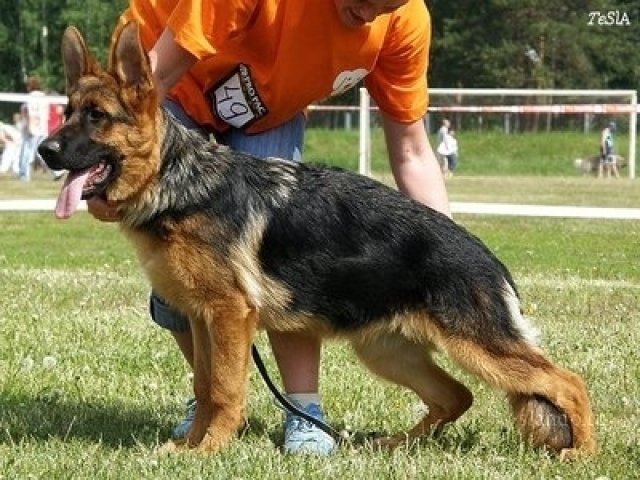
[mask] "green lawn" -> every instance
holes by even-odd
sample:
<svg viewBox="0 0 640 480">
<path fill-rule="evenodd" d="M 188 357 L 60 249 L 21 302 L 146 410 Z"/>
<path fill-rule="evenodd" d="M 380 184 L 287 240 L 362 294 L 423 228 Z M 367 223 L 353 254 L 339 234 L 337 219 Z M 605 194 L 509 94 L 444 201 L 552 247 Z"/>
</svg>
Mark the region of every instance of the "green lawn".
<svg viewBox="0 0 640 480">
<path fill-rule="evenodd" d="M 564 464 L 521 443 L 511 422 L 503 396 L 456 369 L 456 375 L 467 383 L 475 395 L 475 406 L 438 439 L 426 440 L 418 447 L 377 453 L 362 445 L 346 446 L 329 459 L 284 456 L 280 451 L 282 415 L 256 372 L 252 372 L 249 405 L 250 430 L 227 450 L 213 457 L 191 453 L 165 456 L 156 452 L 182 414 L 183 402 L 190 394 L 190 373 L 169 337 L 148 320 L 148 286 L 130 247 L 114 225 L 99 223 L 83 212 L 64 222 L 56 221 L 50 213 L 0 213 L 0 479 L 165 479 L 184 478 L 247 479 L 354 479 L 620 479 L 637 478 L 640 464 L 637 427 L 640 423 L 640 266 L 638 260 L 639 221 L 553 219 L 458 215 L 455 219 L 486 242 L 510 268 L 520 289 L 526 314 L 542 329 L 544 350 L 559 364 L 584 376 L 591 394 L 601 451 L 597 457 Z M 367 376 L 346 347 L 331 342 L 323 353 L 321 388 L 329 418 L 337 428 L 349 427 L 357 432 L 402 430 L 416 420 L 417 406 L 414 396 Z M 570 170 L 567 174 L 479 175 L 461 173 L 447 182 L 452 201 L 492 201 L 632 207 L 640 205 L 637 181 L 602 181 L 583 177 Z M 60 185 L 42 177 L 26 185 L 4 176 L 0 180 L 0 198 L 53 198 Z M 262 333 L 257 341 L 271 372 L 277 371 Z"/>
<path fill-rule="evenodd" d="M 640 207 L 640 191 L 637 180 L 629 180 L 627 168 L 622 170 L 620 179 L 598 179 L 575 170 L 574 159 L 597 152 L 597 138 L 577 132 L 532 133 L 516 135 L 505 135 L 499 132 L 460 132 L 458 136 L 461 150 L 459 167 L 452 179 L 447 180 L 451 201 L 502 202 L 528 204 Z M 333 130 L 309 129 L 306 134 L 304 157 L 306 161 L 337 166 L 356 171 L 358 167 L 358 130 Z M 0 175 L 0 198 L 54 198 L 60 186 L 44 174 L 37 174 L 33 183 L 18 183 L 12 176 Z M 372 168 L 374 176 L 388 184 L 393 184 L 386 156 L 382 132 L 378 129 L 372 129 Z M 617 139 L 621 155 L 627 155 L 627 138 L 622 136 Z"/>
<path fill-rule="evenodd" d="M 507 135 L 501 132 L 477 132 L 459 131 L 457 135 L 460 149 L 458 175 L 511 176 L 582 176 L 574 167 L 574 160 L 598 153 L 599 137 L 594 133 L 589 135 L 577 132 L 530 133 Z M 307 131 L 304 154 L 307 159 L 357 170 L 358 160 L 358 130 L 328 130 L 312 129 Z M 388 171 L 383 135 L 380 129 L 373 128 L 371 133 L 372 157 L 372 168 L 374 172 L 380 173 Z M 616 136 L 616 151 L 626 158 L 628 153 L 628 136 Z M 626 168 L 620 171 L 623 176 L 628 174 Z M 431 137 L 432 144 L 435 149 L 435 137 Z"/>
<path fill-rule="evenodd" d="M 156 452 L 181 414 L 183 401 L 190 394 L 189 372 L 166 334 L 151 324 L 147 315 L 148 286 L 128 246 L 114 225 L 98 224 L 83 212 L 67 222 L 57 222 L 48 213 L 0 215 L 0 283 L 3 287 L 0 321 L 0 478 L 152 478 L 350 478 L 539 479 L 631 478 L 640 467 L 636 426 L 640 421 L 640 361 L 636 351 L 640 338 L 640 267 L 637 261 L 640 226 L 633 222 L 459 216 L 459 221 L 489 244 L 513 271 L 523 296 L 525 310 L 543 330 L 545 350 L 559 363 L 583 375 L 591 393 L 602 451 L 598 457 L 566 465 L 521 444 L 513 428 L 502 396 L 460 372 L 476 396 L 474 407 L 438 440 L 425 441 L 420 447 L 385 453 L 373 452 L 363 446 L 345 447 L 329 460 L 283 456 L 279 450 L 282 418 L 261 380 L 252 372 L 249 406 L 250 428 L 244 437 L 218 456 L 190 454 L 163 456 Z M 363 374 L 349 350 L 338 344 L 330 344 L 323 355 L 322 392 L 333 425 L 361 431 L 399 431 L 416 419 L 416 398 Z M 272 372 L 276 371 L 262 335 L 259 344 Z"/>
</svg>

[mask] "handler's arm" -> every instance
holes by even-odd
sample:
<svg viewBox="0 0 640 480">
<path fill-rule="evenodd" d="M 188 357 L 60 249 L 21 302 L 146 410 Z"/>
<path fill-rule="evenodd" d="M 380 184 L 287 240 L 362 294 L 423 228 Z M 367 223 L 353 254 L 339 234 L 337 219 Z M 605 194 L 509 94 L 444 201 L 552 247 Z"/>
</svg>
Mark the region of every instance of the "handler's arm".
<svg viewBox="0 0 640 480">
<path fill-rule="evenodd" d="M 194 64 L 197 60 L 196 57 L 176 43 L 172 32 L 167 27 L 156 42 L 154 46 L 149 52 L 149 56 L 152 70 L 156 83 L 156 87 L 160 101 L 164 99 L 167 93 L 178 81 Z"/>
<path fill-rule="evenodd" d="M 412 123 L 400 123 L 383 114 L 383 126 L 390 164 L 396 183 L 401 191 L 410 197 L 423 203 L 447 215 L 451 216 L 446 188 L 440 168 L 427 137 L 422 118 Z"/>
</svg>

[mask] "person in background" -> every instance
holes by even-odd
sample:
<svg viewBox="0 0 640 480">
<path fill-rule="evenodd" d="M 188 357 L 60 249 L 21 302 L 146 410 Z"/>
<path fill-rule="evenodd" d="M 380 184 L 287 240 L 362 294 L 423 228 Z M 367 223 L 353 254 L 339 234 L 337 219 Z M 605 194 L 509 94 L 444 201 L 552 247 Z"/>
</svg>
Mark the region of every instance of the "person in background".
<svg viewBox="0 0 640 480">
<path fill-rule="evenodd" d="M 233 1 L 133 0 L 120 21 L 136 20 L 139 24 L 142 42 L 149 55 L 158 93 L 167 109 L 186 126 L 216 138 L 234 149 L 262 157 L 272 156 L 299 161 L 302 155 L 306 108 L 313 103 L 343 92 L 363 81 L 379 108 L 392 172 L 400 190 L 409 196 L 449 215 L 448 199 L 440 169 L 428 141 L 423 121 L 428 105 L 426 74 L 431 31 L 429 14 L 423 0 L 349 0 L 282 2 L 274 0 Z M 300 334 L 267 332 L 286 393 L 291 401 L 316 418 L 324 419 L 319 390 L 320 340 Z M 283 450 L 288 453 L 330 454 L 336 446 L 334 440 L 320 429 L 296 416 L 286 414 Z M 188 320 L 170 308 L 152 292 L 150 309 L 154 321 L 169 330 L 189 365 L 193 366 L 193 344 Z M 89 210 L 96 218 L 106 221 L 118 221 L 117 208 L 98 199 L 89 201 Z M 189 401 L 185 419 L 172 431 L 175 439 L 186 435 L 193 419 L 194 401 Z"/>
<path fill-rule="evenodd" d="M 27 91 L 32 98 L 21 105 L 22 125 L 23 125 L 22 136 L 23 140 L 19 160 L 19 179 L 23 181 L 30 181 L 32 166 L 37 154 L 37 148 L 41 141 L 46 137 L 47 133 L 48 106 L 44 98 L 44 93 L 41 89 L 41 83 L 39 77 L 35 76 L 29 76 L 26 81 L 26 87 Z"/>
<path fill-rule="evenodd" d="M 64 109 L 63 105 L 55 103 L 49 103 L 49 110 L 47 120 L 47 130 L 49 135 L 51 134 L 61 126 L 63 122 L 64 116 Z M 57 95 L 57 92 L 50 92 L 50 95 Z"/>
<path fill-rule="evenodd" d="M 448 143 L 450 125 L 450 121 L 446 118 L 443 118 L 440 128 L 438 129 L 436 141 L 436 152 L 438 155 L 438 161 L 440 165 L 442 172 L 446 174 L 448 170 L 448 165 L 447 156 L 449 155 L 450 149 Z"/>
<path fill-rule="evenodd" d="M 30 181 L 32 166 L 35 160 L 40 158 L 37 153 L 37 148 L 42 141 L 48 134 L 49 104 L 41 87 L 41 82 L 39 77 L 34 75 L 27 78 L 26 83 L 26 88 L 31 98 L 21 106 L 22 123 L 23 127 L 22 132 L 22 142 L 19 160 L 19 167 L 18 176 L 21 181 Z M 50 171 L 54 180 L 59 180 L 64 174 L 64 172 L 58 171 Z M 44 162 L 39 161 L 43 168 L 48 170 Z"/>
<path fill-rule="evenodd" d="M 449 131 L 446 135 L 446 143 L 448 147 L 448 153 L 446 156 L 446 165 L 445 176 L 449 177 L 453 176 L 453 174 L 457 166 L 458 162 L 458 141 L 456 137 L 456 133 L 454 129 L 449 129 Z"/>
<path fill-rule="evenodd" d="M 2 155 L 0 161 L 0 173 L 5 173 L 10 172 L 15 175 L 18 171 L 19 159 L 22 141 L 22 136 L 21 113 L 14 113 L 13 118 L 13 125 L 7 124 L 0 122 L 0 141 L 3 145 Z"/>
<path fill-rule="evenodd" d="M 619 173 L 616 160 L 614 154 L 614 144 L 613 133 L 616 128 L 615 122 L 609 122 L 605 128 L 601 131 L 600 144 L 600 160 L 598 170 L 598 178 L 602 178 L 604 176 L 610 178 L 612 174 L 617 178 L 619 178 Z"/>
</svg>

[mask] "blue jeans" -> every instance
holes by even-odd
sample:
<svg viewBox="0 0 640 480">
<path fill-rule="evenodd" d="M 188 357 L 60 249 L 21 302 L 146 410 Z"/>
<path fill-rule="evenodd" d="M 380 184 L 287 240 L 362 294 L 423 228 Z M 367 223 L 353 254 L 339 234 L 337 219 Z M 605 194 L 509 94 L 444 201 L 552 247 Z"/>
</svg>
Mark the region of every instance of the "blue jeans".
<svg viewBox="0 0 640 480">
<path fill-rule="evenodd" d="M 232 128 L 217 138 L 219 142 L 228 146 L 234 150 L 251 154 L 262 158 L 275 157 L 296 161 L 301 160 L 304 137 L 304 126 L 305 122 L 303 114 L 299 113 L 293 118 L 280 126 L 264 132 L 250 135 L 239 129 Z M 171 308 L 152 292 L 150 300 L 150 311 L 152 319 L 160 326 L 175 332 L 182 332 L 190 330 L 188 319 Z M 177 120 L 188 128 L 200 131 L 203 135 L 207 135 L 206 130 L 192 120 L 184 111 L 180 105 L 168 99 L 164 105 L 167 110 L 172 113 Z"/>
<path fill-rule="evenodd" d="M 31 166 L 37 154 L 37 148 L 44 138 L 43 136 L 36 136 L 28 134 L 30 135 L 24 135 L 19 158 L 19 179 L 25 181 L 29 181 L 31 173 Z"/>
</svg>

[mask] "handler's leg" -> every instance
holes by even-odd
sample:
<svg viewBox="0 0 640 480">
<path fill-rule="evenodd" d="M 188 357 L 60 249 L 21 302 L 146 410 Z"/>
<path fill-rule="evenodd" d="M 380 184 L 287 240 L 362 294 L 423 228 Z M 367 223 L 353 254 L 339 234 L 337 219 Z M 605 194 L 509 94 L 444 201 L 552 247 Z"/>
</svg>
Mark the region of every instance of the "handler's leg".
<svg viewBox="0 0 640 480">
<path fill-rule="evenodd" d="M 319 372 L 321 343 L 318 339 L 301 334 L 270 332 L 269 339 L 281 376 L 285 391 L 290 399 L 312 416 L 325 419 L 320 405 L 319 386 Z M 264 158 L 277 157 L 300 162 L 304 136 L 304 116 L 299 114 L 293 119 L 277 128 L 259 134 L 249 135 L 240 130 L 232 129 L 219 140 L 235 150 L 241 151 Z M 320 455 L 327 455 L 335 449 L 335 442 L 333 438 L 315 426 L 297 416 L 286 414 L 283 451 L 290 453 L 308 453 Z"/>
</svg>

